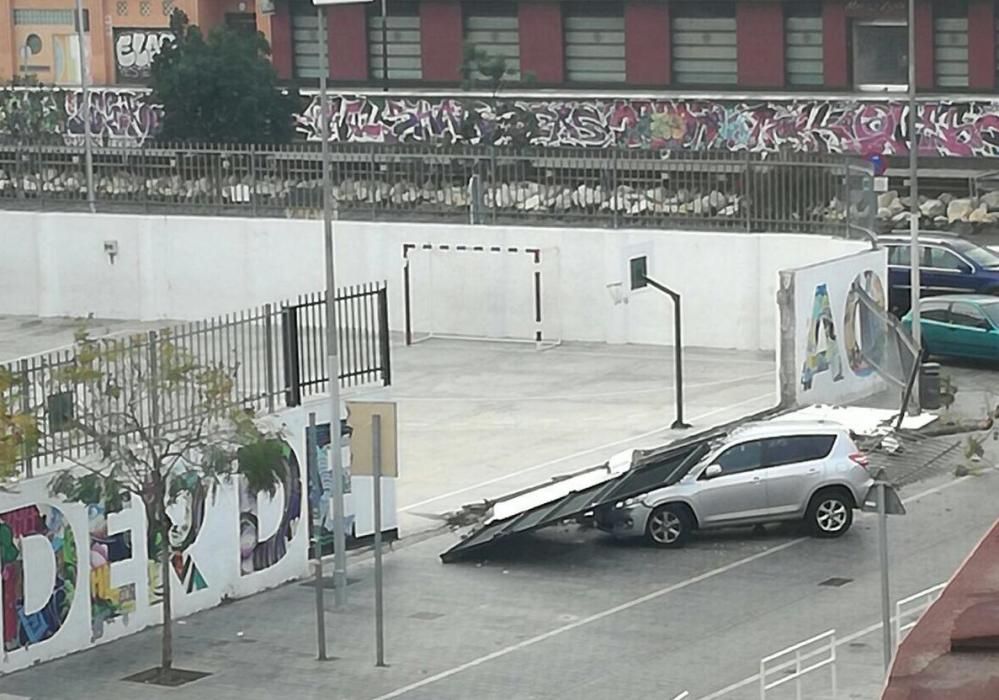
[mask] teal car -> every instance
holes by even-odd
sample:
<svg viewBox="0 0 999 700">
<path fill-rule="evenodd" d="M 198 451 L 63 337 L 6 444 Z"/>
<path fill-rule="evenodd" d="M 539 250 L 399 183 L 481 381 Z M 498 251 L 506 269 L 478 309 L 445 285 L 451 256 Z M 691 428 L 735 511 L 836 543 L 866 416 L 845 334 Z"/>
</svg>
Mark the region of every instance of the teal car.
<svg viewBox="0 0 999 700">
<path fill-rule="evenodd" d="M 935 296 L 921 300 L 920 305 L 921 340 L 925 355 L 999 361 L 999 296 L 968 294 Z M 911 332 L 911 310 L 902 319 L 903 326 Z"/>
</svg>

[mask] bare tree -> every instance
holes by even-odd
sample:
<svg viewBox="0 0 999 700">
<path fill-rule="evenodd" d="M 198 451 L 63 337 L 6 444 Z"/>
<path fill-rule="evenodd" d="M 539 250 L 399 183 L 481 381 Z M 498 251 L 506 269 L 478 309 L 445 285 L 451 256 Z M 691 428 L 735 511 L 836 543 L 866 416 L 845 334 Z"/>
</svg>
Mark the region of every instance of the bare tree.
<svg viewBox="0 0 999 700">
<path fill-rule="evenodd" d="M 62 417 L 61 436 L 92 445 L 89 456 L 76 459 L 49 482 L 50 491 L 73 501 L 104 504 L 109 512 L 119 509 L 134 496 L 144 503 L 150 561 L 158 560 L 160 581 L 150 589 L 162 587 L 163 625 L 159 682 L 168 682 L 173 674 L 171 567 L 169 534 L 172 522 L 167 509 L 182 497 L 194 498 L 238 477 L 245 479 L 251 491 L 273 493 L 286 474 L 276 433 L 265 432 L 235 394 L 235 368 L 219 364 L 203 364 L 165 332 L 120 339 L 92 339 L 83 331 L 76 336 L 74 361 L 54 378 L 72 395 L 72 415 Z"/>
</svg>

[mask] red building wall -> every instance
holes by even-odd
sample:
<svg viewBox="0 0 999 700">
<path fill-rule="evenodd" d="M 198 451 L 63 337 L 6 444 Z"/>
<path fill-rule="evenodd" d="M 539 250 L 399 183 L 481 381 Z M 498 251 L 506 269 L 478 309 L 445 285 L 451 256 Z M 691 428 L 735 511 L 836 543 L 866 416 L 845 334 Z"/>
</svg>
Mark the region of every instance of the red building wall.
<svg viewBox="0 0 999 700">
<path fill-rule="evenodd" d="M 778 0 L 767 2 L 738 2 L 736 8 L 738 72 L 738 82 L 741 87 L 782 87 L 785 81 L 784 38 L 784 23 L 783 6 Z"/>
<path fill-rule="evenodd" d="M 420 9 L 422 75 L 424 80 L 439 82 L 455 82 L 460 80 L 460 68 L 462 60 L 463 29 L 461 3 L 454 0 L 421 0 Z"/>
<path fill-rule="evenodd" d="M 671 81 L 671 42 L 669 5 L 665 3 L 633 0 L 625 4 L 626 77 L 629 84 L 638 85 L 668 85 Z"/>
<path fill-rule="evenodd" d="M 327 9 L 327 20 L 329 44 L 330 75 L 333 79 L 346 80 L 366 80 L 369 76 L 366 4 L 330 5 Z"/>
<path fill-rule="evenodd" d="M 521 1 L 518 7 L 520 50 L 520 65 L 522 74 L 533 73 L 539 83 L 548 84 L 564 82 L 564 64 L 563 33 L 561 7 L 558 2 L 543 2 Z"/>
</svg>

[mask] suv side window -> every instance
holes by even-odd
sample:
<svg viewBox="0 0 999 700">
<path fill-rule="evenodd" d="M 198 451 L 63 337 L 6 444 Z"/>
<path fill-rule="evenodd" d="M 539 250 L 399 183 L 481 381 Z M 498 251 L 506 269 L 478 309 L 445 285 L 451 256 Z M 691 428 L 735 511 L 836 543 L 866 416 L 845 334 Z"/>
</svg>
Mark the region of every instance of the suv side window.
<svg viewBox="0 0 999 700">
<path fill-rule="evenodd" d="M 762 440 L 755 440 L 736 445 L 724 451 L 715 461 L 722 469 L 723 474 L 732 474 L 759 469 L 762 465 Z"/>
<path fill-rule="evenodd" d="M 764 440 L 764 465 L 768 467 L 819 460 L 825 458 L 831 451 L 836 440 L 836 435 L 801 435 L 772 438 Z"/>
<path fill-rule="evenodd" d="M 932 268 L 943 269 L 956 272 L 961 271 L 965 266 L 959 256 L 945 249 L 936 247 L 928 247 L 928 260 L 927 265 Z"/>
<path fill-rule="evenodd" d="M 904 266 L 909 267 L 911 258 L 909 246 L 901 245 L 893 245 L 888 248 L 888 265 Z"/>
<path fill-rule="evenodd" d="M 951 324 L 967 327 L 990 330 L 992 326 L 985 316 L 983 312 L 975 306 L 962 302 L 958 302 L 953 305 L 951 312 Z"/>
</svg>

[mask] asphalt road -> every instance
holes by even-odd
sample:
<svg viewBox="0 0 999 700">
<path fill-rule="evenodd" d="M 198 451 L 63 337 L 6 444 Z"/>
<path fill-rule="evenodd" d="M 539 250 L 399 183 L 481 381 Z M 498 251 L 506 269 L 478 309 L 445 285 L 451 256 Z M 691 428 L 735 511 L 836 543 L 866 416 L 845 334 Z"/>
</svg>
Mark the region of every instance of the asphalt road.
<svg viewBox="0 0 999 700">
<path fill-rule="evenodd" d="M 347 610 L 327 613 L 332 652 L 337 661 L 314 662 L 313 590 L 298 583 L 193 616 L 177 627 L 178 665 L 214 674 L 183 689 L 160 690 L 119 680 L 157 662 L 157 629 L 3 678 L 0 691 L 33 698 L 271 698 L 281 695 L 299 698 L 447 700 L 562 700 L 619 696 L 669 698 L 686 689 L 695 699 L 735 685 L 725 698 L 759 697 L 753 678 L 762 656 L 834 627 L 841 639 L 880 621 L 876 540 L 873 518 L 864 514 L 846 537 L 830 542 L 803 537 L 795 528 L 770 528 L 761 536 L 742 530 L 700 536 L 682 551 L 661 551 L 640 545 L 616 543 L 601 533 L 570 527 L 548 531 L 494 552 L 488 562 L 442 566 L 436 556 L 456 537 L 450 532 L 402 547 L 386 558 L 387 668 L 373 667 L 371 561 L 353 559 Z M 896 599 L 944 581 L 997 516 L 994 493 L 999 484 L 999 473 L 958 480 L 944 475 L 905 490 L 909 514 L 891 522 L 892 590 Z M 876 685 L 881 663 L 879 638 L 862 635 L 848 642 L 852 666 L 840 669 L 840 688 Z M 815 687 L 805 697 L 822 698 L 820 678 Z M 848 580 L 841 586 L 820 585 L 833 577 Z"/>
</svg>

